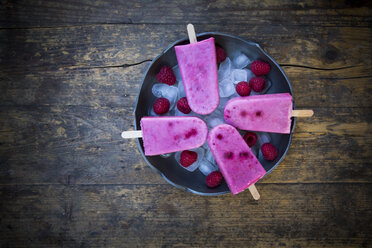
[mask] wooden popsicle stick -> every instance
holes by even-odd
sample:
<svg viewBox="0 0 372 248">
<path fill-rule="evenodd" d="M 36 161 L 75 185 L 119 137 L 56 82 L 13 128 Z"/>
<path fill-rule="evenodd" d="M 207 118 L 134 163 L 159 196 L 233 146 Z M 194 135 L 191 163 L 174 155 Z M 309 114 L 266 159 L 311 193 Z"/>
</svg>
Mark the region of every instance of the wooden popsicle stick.
<svg viewBox="0 0 372 248">
<path fill-rule="evenodd" d="M 141 130 L 138 130 L 134 131 L 123 131 L 121 134 L 122 138 L 126 139 L 137 138 L 141 138 L 142 136 L 142 132 Z"/>
<path fill-rule="evenodd" d="M 309 117 L 313 116 L 314 112 L 313 110 L 293 110 L 292 113 L 292 117 Z"/>
<path fill-rule="evenodd" d="M 190 43 L 196 43 L 197 41 L 195 30 L 193 24 L 188 24 L 187 27 L 188 36 L 190 41 Z"/>
<path fill-rule="evenodd" d="M 250 185 L 252 186 L 248 186 L 250 187 L 248 188 L 250 192 L 255 200 L 259 200 L 260 199 L 260 195 L 256 188 L 254 184 Z"/>
</svg>

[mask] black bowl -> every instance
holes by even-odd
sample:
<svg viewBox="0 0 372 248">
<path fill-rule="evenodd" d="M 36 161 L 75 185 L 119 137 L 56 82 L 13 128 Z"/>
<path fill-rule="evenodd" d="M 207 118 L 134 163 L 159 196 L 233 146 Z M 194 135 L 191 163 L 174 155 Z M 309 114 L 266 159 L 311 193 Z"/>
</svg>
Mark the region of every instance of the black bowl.
<svg viewBox="0 0 372 248">
<path fill-rule="evenodd" d="M 215 188 L 207 188 L 205 181 L 205 176 L 198 170 L 190 172 L 182 168 L 177 163 L 173 156 L 166 158 L 159 156 L 145 156 L 142 139 L 138 139 L 138 143 L 140 151 L 147 164 L 156 171 L 169 183 L 178 188 L 182 188 L 199 195 L 217 195 L 231 192 L 225 183 Z M 267 93 L 289 93 L 292 95 L 292 87 L 287 77 L 284 72 L 276 62 L 256 43 L 250 42 L 236 36 L 215 32 L 209 32 L 197 35 L 199 41 L 214 36 L 216 44 L 224 48 L 228 56 L 232 58 L 237 54 L 243 52 L 250 58 L 254 60 L 259 59 L 268 62 L 272 68 L 267 76 L 273 84 Z M 167 65 L 171 67 L 177 65 L 177 61 L 174 49 L 175 45 L 189 44 L 189 40 L 185 38 L 173 43 L 152 61 L 147 70 L 140 86 L 139 93 L 137 97 L 134 113 L 135 118 L 134 121 L 135 129 L 140 131 L 140 122 L 141 118 L 148 115 L 148 110 L 156 98 L 151 91 L 153 84 L 157 82 L 155 76 L 160 70 L 163 65 Z M 260 160 L 267 173 L 271 172 L 284 158 L 290 146 L 292 135 L 295 125 L 295 118 L 292 118 L 291 134 L 271 134 L 272 143 L 278 148 L 278 156 L 276 160 L 272 161 Z"/>
</svg>

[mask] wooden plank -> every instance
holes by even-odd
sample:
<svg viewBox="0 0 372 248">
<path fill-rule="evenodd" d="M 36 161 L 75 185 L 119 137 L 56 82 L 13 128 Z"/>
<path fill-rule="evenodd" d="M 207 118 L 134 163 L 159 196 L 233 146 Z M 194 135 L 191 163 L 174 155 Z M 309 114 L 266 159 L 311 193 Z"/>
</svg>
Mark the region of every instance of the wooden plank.
<svg viewBox="0 0 372 248">
<path fill-rule="evenodd" d="M 112 107 L 133 108 L 139 87 L 149 62 L 140 65 L 123 68 L 77 69 L 48 70 L 41 72 L 0 72 L 0 100 L 2 106 L 39 105 L 43 106 L 78 105 L 97 107 Z M 293 87 L 295 104 L 299 108 L 330 107 L 370 107 L 371 86 L 370 82 L 371 70 L 370 64 L 360 66 L 332 71 L 317 70 L 295 67 L 283 67 Z"/>
<path fill-rule="evenodd" d="M 81 106 L 70 106 L 44 107 L 29 106 L 31 107 L 0 108 L 0 139 L 1 143 L 0 150 L 1 163 L 0 172 L 0 183 L 5 184 L 15 184 L 19 183 L 32 184 L 165 184 L 167 183 L 146 165 L 140 154 L 135 140 L 122 140 L 120 134 L 123 129 L 133 129 L 132 109 L 103 107 L 98 108 Z M 311 118 L 298 119 L 293 141 L 288 154 L 284 161 L 267 177 L 263 179 L 261 183 L 295 183 L 302 182 L 306 183 L 345 182 L 368 182 L 372 181 L 371 156 L 370 152 L 372 141 L 370 125 L 372 121 L 370 108 L 315 108 L 315 115 Z"/>
<path fill-rule="evenodd" d="M 129 183 L 140 180 L 147 183 L 157 183 L 162 182 L 161 178 L 156 176 L 155 172 L 147 168 L 138 150 L 136 140 L 123 140 L 120 135 L 123 130 L 133 128 L 132 108 L 99 108 L 79 106 L 67 106 L 62 108 L 44 107 L 22 107 L 14 110 L 2 109 L 0 115 L 2 121 L 0 125 L 1 156 L 1 178 L 7 183 L 57 183 L 68 184 L 77 182 L 92 183 L 98 182 L 104 179 L 105 183 Z"/>
<path fill-rule="evenodd" d="M 289 79 L 292 85 L 294 94 L 294 100 L 297 108 L 303 109 L 321 106 L 325 108 L 330 107 L 371 107 L 370 100 L 372 90 L 371 81 L 371 69 L 367 69 L 368 66 L 361 65 L 354 67 L 331 71 L 314 70 L 303 68 L 287 66 L 283 67 L 285 72 Z"/>
<path fill-rule="evenodd" d="M 210 2 L 206 1 L 190 1 L 184 2 L 159 0 L 150 2 L 146 1 L 77 1 L 68 0 L 61 2 L 56 2 L 51 0 L 41 1 L 24 1 L 2 1 L 0 8 L 0 27 L 46 27 L 66 25 L 76 25 L 106 23 L 128 24 L 139 23 L 183 23 L 187 22 L 200 23 L 217 23 L 221 25 L 228 23 L 238 23 L 251 26 L 257 24 L 271 25 L 277 23 L 295 25 L 356 26 L 368 26 L 371 22 L 370 1 L 293 1 L 287 0 L 278 2 L 273 0 L 263 1 L 258 0 L 250 1 L 230 1 L 226 0 Z"/>
<path fill-rule="evenodd" d="M 84 106 L 100 108 L 101 107 L 120 107 L 132 111 L 134 107 L 136 98 L 142 78 L 149 63 L 145 63 L 140 65 L 123 68 L 82 69 L 77 70 L 71 69 L 55 70 L 47 70 L 40 72 L 16 73 L 0 73 L 0 78 L 1 86 L 0 97 L 2 106 L 56 106 L 57 108 L 62 105 L 69 106 Z"/>
<path fill-rule="evenodd" d="M 84 68 L 113 66 L 136 63 L 154 58 L 164 49 L 176 40 L 187 37 L 185 25 L 157 25 L 145 24 L 143 25 L 101 25 L 38 29 L 8 29 L 0 30 L 0 61 L 1 71 L 5 73 L 16 72 L 31 72 L 57 70 L 63 68 Z M 330 27 L 305 26 L 301 28 L 276 24 L 261 26 L 255 25 L 244 28 L 239 24 L 231 24 L 227 25 L 205 24 L 195 25 L 196 31 L 200 32 L 218 31 L 240 36 L 245 39 L 257 42 L 280 64 L 302 65 L 319 68 L 338 68 L 362 66 L 370 66 L 372 49 L 370 45 L 371 33 L 369 27 L 342 27 L 338 28 Z"/>
<path fill-rule="evenodd" d="M 72 187 L 58 186 L 12 186 L 0 187 L 1 200 L 0 205 L 0 243 L 2 247 L 151 247 L 288 247 L 370 247 L 372 243 L 370 235 L 372 229 L 370 218 L 372 211 L 371 193 L 372 189 L 370 184 L 258 184 L 258 188 L 262 197 L 260 201 L 254 201 L 247 191 L 237 196 L 227 195 L 212 197 L 201 197 L 174 188 L 168 185 L 138 186 L 76 186 Z"/>
<path fill-rule="evenodd" d="M 257 1 L 173 2 L 158 0 L 152 2 L 114 1 L 17 1 L 0 1 L 0 247 L 282 247 L 371 247 L 372 213 L 371 124 L 370 87 L 371 69 L 371 1 Z M 256 185 L 263 199 L 258 202 L 253 201 L 248 192 L 235 196 L 201 197 L 175 188 L 167 183 L 144 163 L 134 140 L 125 141 L 120 138 L 120 131 L 133 128 L 132 113 L 139 83 L 149 62 L 173 41 L 186 37 L 185 26 L 189 22 L 195 23 L 197 32 L 218 31 L 234 34 L 259 43 L 282 65 L 293 85 L 297 108 L 314 108 L 315 117 L 307 119 L 299 119 L 289 153 L 281 165 Z"/>
</svg>

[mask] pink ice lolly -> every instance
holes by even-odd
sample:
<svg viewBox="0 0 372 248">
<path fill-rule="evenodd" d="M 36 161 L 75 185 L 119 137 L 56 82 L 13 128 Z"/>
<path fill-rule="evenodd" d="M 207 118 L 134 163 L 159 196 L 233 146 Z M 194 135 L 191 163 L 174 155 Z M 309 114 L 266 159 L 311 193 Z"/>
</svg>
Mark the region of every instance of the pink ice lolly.
<svg viewBox="0 0 372 248">
<path fill-rule="evenodd" d="M 195 148 L 204 144 L 207 138 L 208 128 L 204 121 L 196 117 L 143 117 L 141 120 L 142 135 L 145 153 L 146 156 L 156 155 Z"/>
<path fill-rule="evenodd" d="M 179 67 L 189 106 L 196 113 L 204 115 L 209 114 L 215 110 L 219 103 L 219 94 L 217 70 L 216 53 L 214 41 L 213 37 L 208 39 L 186 45 L 175 46 L 175 50 Z"/>
<path fill-rule="evenodd" d="M 246 189 L 264 176 L 266 172 L 247 144 L 237 130 L 232 126 L 225 124 L 217 126 L 211 130 L 208 136 L 208 144 L 225 179 L 229 188 L 234 195 L 239 193 Z"/>
<path fill-rule="evenodd" d="M 224 109 L 224 118 L 226 123 L 241 129 L 246 130 L 267 132 L 280 133 L 290 133 L 292 109 L 292 96 L 287 93 L 282 93 L 278 94 L 274 94 L 258 95 L 234 98 L 228 101 Z"/>
</svg>

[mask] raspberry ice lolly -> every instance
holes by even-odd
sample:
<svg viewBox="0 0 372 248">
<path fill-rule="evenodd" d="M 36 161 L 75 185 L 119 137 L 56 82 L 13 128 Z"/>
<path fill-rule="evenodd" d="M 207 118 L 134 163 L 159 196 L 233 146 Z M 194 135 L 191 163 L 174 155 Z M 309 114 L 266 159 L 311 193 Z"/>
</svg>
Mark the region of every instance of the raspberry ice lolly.
<svg viewBox="0 0 372 248">
<path fill-rule="evenodd" d="M 175 50 L 179 67 L 185 90 L 187 99 L 190 107 L 194 112 L 203 115 L 209 114 L 215 110 L 219 103 L 219 94 L 217 70 L 216 51 L 214 40 L 214 38 L 211 38 L 197 42 L 195 36 L 195 32 L 192 25 L 193 37 L 190 37 L 190 44 L 186 45 L 175 46 Z M 188 24 L 188 32 L 190 27 Z"/>
<path fill-rule="evenodd" d="M 278 133 L 282 133 L 286 134 L 290 133 L 291 121 L 291 117 L 310 117 L 314 114 L 312 110 L 293 110 L 292 97 L 289 93 L 281 93 L 277 94 L 258 95 L 234 98 L 228 101 L 224 109 L 224 118 L 226 123 L 234 126 L 240 129 L 253 131 L 257 131 Z"/>
<path fill-rule="evenodd" d="M 279 133 L 290 133 L 292 109 L 292 96 L 287 93 L 283 93 L 279 94 L 275 94 L 257 95 L 244 97 L 240 97 L 229 100 L 226 104 L 224 111 L 224 118 L 227 123 L 240 129 L 254 131 L 259 131 Z"/>
<path fill-rule="evenodd" d="M 166 116 L 162 117 L 143 117 L 141 120 L 141 131 L 129 131 L 121 133 L 123 138 L 129 138 L 142 137 L 146 156 L 150 156 L 196 148 L 204 144 L 207 137 L 208 128 L 204 121 L 196 117 L 175 117 Z"/>
<path fill-rule="evenodd" d="M 252 152 L 247 144 L 237 130 L 232 126 L 226 124 L 222 124 L 212 129 L 208 136 L 208 144 L 225 179 L 229 188 L 234 195 L 240 193 L 248 187 L 253 195 L 251 186 L 266 174 L 265 170 Z"/>
</svg>

